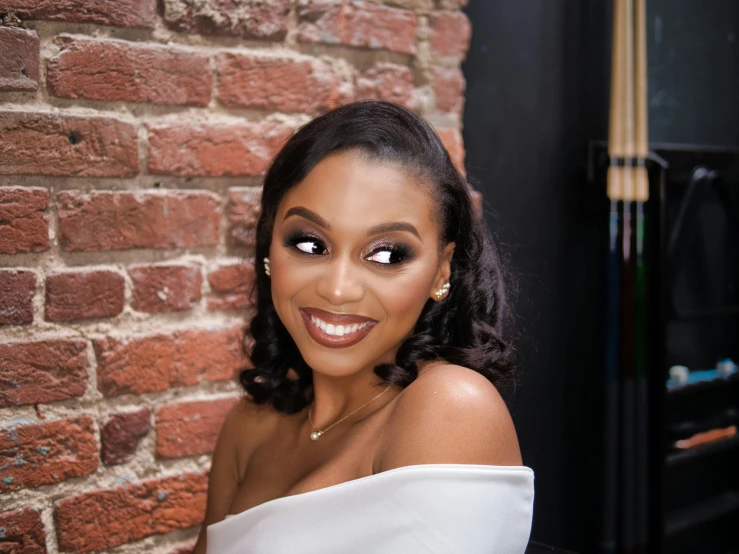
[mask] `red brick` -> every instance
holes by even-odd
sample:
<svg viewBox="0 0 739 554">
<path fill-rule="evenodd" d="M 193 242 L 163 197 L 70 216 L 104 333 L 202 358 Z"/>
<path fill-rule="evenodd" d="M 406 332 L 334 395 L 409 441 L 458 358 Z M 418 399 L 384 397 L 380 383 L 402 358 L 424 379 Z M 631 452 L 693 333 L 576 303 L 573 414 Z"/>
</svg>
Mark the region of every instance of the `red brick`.
<svg viewBox="0 0 739 554">
<path fill-rule="evenodd" d="M 84 319 L 114 317 L 121 313 L 124 307 L 125 283 L 123 276 L 116 272 L 100 270 L 101 271 L 69 272 L 59 273 L 47 276 L 46 283 L 46 294 L 45 317 L 46 321 L 72 321 Z"/>
<path fill-rule="evenodd" d="M 208 274 L 208 281 L 215 294 L 208 297 L 208 310 L 214 311 L 219 310 L 241 309 L 250 305 L 250 295 L 255 276 L 253 263 L 242 263 L 222 266 Z"/>
<path fill-rule="evenodd" d="M 147 46 L 121 41 L 100 41 L 63 37 L 56 40 L 62 51 L 47 63 L 47 83 L 52 94 L 61 98 L 140 102 L 163 104 L 207 106 L 210 100 L 213 82 L 209 61 L 206 55 L 157 46 Z"/>
<path fill-rule="evenodd" d="M 10 188 L 0 188 L 0 254 L 11 254 L 46 251 L 49 247 L 49 229 L 48 216 L 43 212 L 48 208 L 49 198 L 49 190 L 38 188 Z"/>
<path fill-rule="evenodd" d="M 4 344 L 0 345 L 0 408 L 31 404 L 52 402 L 81 396 L 85 393 L 88 382 L 86 344 L 85 340 L 49 340 L 36 342 Z"/>
<path fill-rule="evenodd" d="M 96 435 L 92 419 L 86 416 L 76 418 L 8 428 L 0 432 L 0 494 L 23 488 L 31 488 L 88 475 L 94 472 L 99 465 Z"/>
<path fill-rule="evenodd" d="M 314 113 L 331 109 L 351 99 L 342 85 L 342 81 L 329 65 L 317 59 L 298 59 L 236 54 L 227 53 L 217 57 L 217 69 L 219 77 L 219 99 L 225 106 L 230 107 L 287 112 L 299 112 Z"/>
<path fill-rule="evenodd" d="M 137 130 L 133 125 L 112 118 L 77 116 L 63 116 L 58 114 L 0 111 L 0 135 L 4 136 L 0 144 L 0 174 L 30 174 L 91 177 L 124 177 L 136 175 L 139 171 Z"/>
<path fill-rule="evenodd" d="M 164 0 L 164 22 L 171 28 L 183 32 L 213 35 L 272 40 L 281 40 L 286 37 L 288 26 L 288 16 L 290 9 L 291 0 Z"/>
<path fill-rule="evenodd" d="M 198 266 L 140 266 L 139 267 L 129 268 L 128 272 L 133 281 L 133 295 L 131 305 L 134 310 L 150 313 L 154 313 L 185 310 L 191 309 L 201 298 L 202 275 Z"/>
<path fill-rule="evenodd" d="M 159 334 L 122 340 L 110 338 L 93 341 L 98 363 L 98 389 L 108 397 L 131 393 L 136 394 L 161 391 L 176 387 L 192 386 L 205 381 L 222 381 L 232 379 L 239 370 L 247 366 L 248 362 L 241 349 L 243 331 L 238 328 L 210 331 L 201 330 L 180 331 L 169 334 Z"/>
<path fill-rule="evenodd" d="M 213 246 L 219 243 L 220 212 L 219 208 L 220 198 L 213 193 L 202 191 L 168 191 L 164 194 L 149 192 L 103 192 L 85 193 L 71 191 L 58 194 L 59 229 L 62 248 L 68 251 L 99 251 L 138 248 L 159 248 Z"/>
<path fill-rule="evenodd" d="M 358 77 L 356 87 L 356 95 L 358 99 L 371 99 L 382 100 L 401 104 L 415 108 L 411 104 L 414 81 L 413 71 L 408 67 L 387 62 L 378 62 Z"/>
<path fill-rule="evenodd" d="M 94 23 L 115 26 L 153 28 L 156 21 L 156 0 L 4 0 L 1 5 L 4 12 L 13 12 L 23 20 L 46 20 L 65 21 L 83 23 Z"/>
<path fill-rule="evenodd" d="M 101 430 L 101 457 L 105 465 L 116 465 L 126 463 L 134 458 L 139 441 L 147 435 L 150 429 L 151 409 L 147 407 L 135 412 L 114 413 Z"/>
<path fill-rule="evenodd" d="M 459 11 L 444 11 L 431 14 L 429 18 L 430 35 L 429 40 L 432 53 L 442 57 L 453 57 L 459 60 L 465 59 L 469 46 L 471 37 L 471 28 L 470 21 L 464 13 Z"/>
<path fill-rule="evenodd" d="M 224 265 L 209 273 L 207 277 L 210 285 L 213 290 L 219 293 L 249 293 L 254 283 L 254 265 L 251 263 L 240 263 L 231 265 Z"/>
<path fill-rule="evenodd" d="M 0 552 L 11 554 L 46 554 L 46 536 L 39 509 L 26 507 L 18 510 L 0 513 L 0 528 L 2 532 L 0 536 Z"/>
<path fill-rule="evenodd" d="M 435 129 L 438 135 L 448 152 L 453 162 L 464 175 L 464 167 L 465 153 L 462 136 L 458 129 Z"/>
<path fill-rule="evenodd" d="M 462 108 L 466 83 L 463 75 L 460 69 L 456 68 L 449 68 L 433 67 L 431 70 L 433 91 L 436 99 L 436 106 L 439 111 L 446 112 L 451 112 L 457 115 L 461 115 Z"/>
<path fill-rule="evenodd" d="M 228 190 L 228 202 L 226 212 L 229 223 L 228 236 L 230 246 L 254 247 L 256 243 L 255 230 L 261 208 L 261 189 L 252 187 L 233 187 Z"/>
<path fill-rule="evenodd" d="M 36 32 L 18 28 L 0 27 L 0 92 L 18 91 L 23 92 L 32 92 L 38 89 L 40 77 L 39 69 L 40 61 L 40 45 L 39 38 Z"/>
<path fill-rule="evenodd" d="M 21 325 L 33 322 L 33 299 L 36 288 L 36 275 L 29 271 L 0 271 L 0 325 Z"/>
<path fill-rule="evenodd" d="M 313 0 L 297 8 L 299 22 L 298 37 L 299 42 L 312 43 L 337 44 L 370 49 L 384 49 L 405 54 L 415 55 L 415 46 L 417 27 L 417 17 L 413 11 L 371 4 L 364 2 L 339 2 L 323 0 Z"/>
<path fill-rule="evenodd" d="M 171 404 L 160 407 L 156 412 L 156 455 L 161 458 L 174 458 L 213 453 L 217 437 L 226 415 L 231 408 L 238 400 L 234 398 Z"/>
<path fill-rule="evenodd" d="M 158 534 L 162 534 L 199 525 L 203 520 L 206 501 L 207 475 L 199 473 L 189 473 L 184 475 L 146 481 L 109 490 L 96 491 L 62 499 L 55 506 L 55 520 L 60 552 L 86 552 L 102 550 Z"/>
<path fill-rule="evenodd" d="M 200 176 L 259 176 L 265 172 L 272 158 L 292 134 L 292 129 L 286 125 L 271 123 L 244 123 L 233 125 L 197 124 L 175 124 L 151 126 L 149 130 L 149 152 L 148 171 L 153 174 L 193 177 Z"/>
</svg>

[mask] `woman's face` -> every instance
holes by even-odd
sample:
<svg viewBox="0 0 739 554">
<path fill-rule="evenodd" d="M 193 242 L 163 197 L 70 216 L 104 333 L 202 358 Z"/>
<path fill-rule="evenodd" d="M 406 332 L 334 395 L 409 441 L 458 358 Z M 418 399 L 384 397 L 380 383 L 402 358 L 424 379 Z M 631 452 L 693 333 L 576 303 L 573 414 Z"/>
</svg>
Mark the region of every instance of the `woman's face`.
<svg viewBox="0 0 739 554">
<path fill-rule="evenodd" d="M 428 185 L 413 178 L 393 164 L 369 160 L 356 150 L 327 156 L 302 181 L 285 195 L 277 209 L 270 250 L 272 297 L 277 313 L 298 347 L 305 361 L 314 371 L 334 377 L 350 376 L 381 363 L 392 362 L 399 346 L 412 331 L 427 300 L 448 281 L 454 243 L 448 244 L 439 252 L 439 229 Z"/>
</svg>

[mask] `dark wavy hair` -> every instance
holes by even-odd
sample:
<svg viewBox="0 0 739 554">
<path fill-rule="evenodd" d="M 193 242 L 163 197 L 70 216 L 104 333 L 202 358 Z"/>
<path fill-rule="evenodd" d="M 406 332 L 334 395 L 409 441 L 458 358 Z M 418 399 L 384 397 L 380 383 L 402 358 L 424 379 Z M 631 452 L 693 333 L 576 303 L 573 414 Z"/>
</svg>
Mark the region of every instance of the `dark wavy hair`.
<svg viewBox="0 0 739 554">
<path fill-rule="evenodd" d="M 475 370 L 499 386 L 507 381 L 513 366 L 513 351 L 507 332 L 510 315 L 500 256 L 481 218 L 475 214 L 468 185 L 455 167 L 436 133 L 422 118 L 400 106 L 380 101 L 361 101 L 335 109 L 304 125 L 284 146 L 274 159 L 265 179 L 261 200 L 261 211 L 256 230 L 256 280 L 253 294 L 257 312 L 249 324 L 253 342 L 251 357 L 254 367 L 240 372 L 240 382 L 256 404 L 270 403 L 279 412 L 296 413 L 312 401 L 312 370 L 304 361 L 296 345 L 279 318 L 272 301 L 270 282 L 263 269 L 263 258 L 268 257 L 275 217 L 280 201 L 289 190 L 299 184 L 318 163 L 330 154 L 354 150 L 360 151 L 371 160 L 393 163 L 429 184 L 432 197 L 438 209 L 434 216 L 441 226 L 440 245 L 456 242 L 451 264 L 450 293 L 443 302 L 427 301 L 411 335 L 400 346 L 394 364 L 381 364 L 373 370 L 385 383 L 406 387 L 418 377 L 418 362 L 439 359 Z"/>
</svg>

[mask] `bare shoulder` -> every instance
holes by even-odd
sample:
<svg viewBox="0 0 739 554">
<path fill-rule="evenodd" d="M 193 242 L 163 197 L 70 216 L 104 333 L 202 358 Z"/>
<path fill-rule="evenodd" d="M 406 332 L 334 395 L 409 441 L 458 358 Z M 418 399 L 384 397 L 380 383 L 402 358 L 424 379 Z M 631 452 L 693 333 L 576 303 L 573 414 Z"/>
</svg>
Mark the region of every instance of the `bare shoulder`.
<svg viewBox="0 0 739 554">
<path fill-rule="evenodd" d="M 450 364 L 439 364 L 427 368 L 399 395 L 378 456 L 377 465 L 381 471 L 409 465 L 437 463 L 453 463 L 495 465 L 522 465 L 518 441 L 511 417 L 506 405 L 495 386 L 483 376 L 470 369 Z"/>
<path fill-rule="evenodd" d="M 228 513 L 233 499 L 241 483 L 248 460 L 255 448 L 259 446 L 276 423 L 278 415 L 271 407 L 256 405 L 248 397 L 241 397 L 229 410 L 221 427 L 213 454 L 209 480 L 205 519 L 193 552 L 197 554 L 203 554 L 206 550 L 206 526 L 223 520 Z"/>
</svg>

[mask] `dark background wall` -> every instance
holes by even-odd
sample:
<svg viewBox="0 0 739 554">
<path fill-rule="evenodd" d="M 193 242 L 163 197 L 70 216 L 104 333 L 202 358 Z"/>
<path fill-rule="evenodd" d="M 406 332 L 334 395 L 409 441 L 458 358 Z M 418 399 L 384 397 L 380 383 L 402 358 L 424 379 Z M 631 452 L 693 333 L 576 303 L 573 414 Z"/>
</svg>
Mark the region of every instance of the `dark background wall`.
<svg viewBox="0 0 739 554">
<path fill-rule="evenodd" d="M 600 401 L 599 375 L 602 370 L 601 327 L 603 244 L 598 216 L 584 204 L 587 141 L 607 138 L 611 4 L 584 0 L 519 0 L 507 3 L 476 0 L 466 9 L 474 28 L 471 49 L 464 67 L 467 89 L 464 128 L 468 175 L 484 196 L 486 216 L 517 276 L 521 374 L 511 405 L 526 463 L 536 470 L 537 493 L 533 538 L 583 553 L 594 551 L 600 519 L 597 495 L 601 444 L 598 418 Z M 649 38 L 650 136 L 653 141 L 716 144 L 739 144 L 739 3 L 734 0 L 649 0 Z"/>
</svg>

